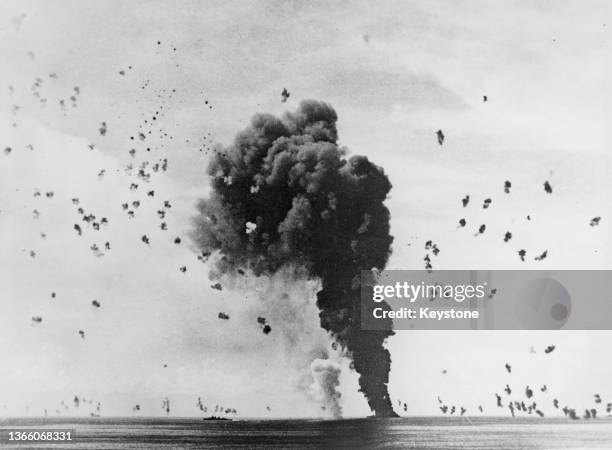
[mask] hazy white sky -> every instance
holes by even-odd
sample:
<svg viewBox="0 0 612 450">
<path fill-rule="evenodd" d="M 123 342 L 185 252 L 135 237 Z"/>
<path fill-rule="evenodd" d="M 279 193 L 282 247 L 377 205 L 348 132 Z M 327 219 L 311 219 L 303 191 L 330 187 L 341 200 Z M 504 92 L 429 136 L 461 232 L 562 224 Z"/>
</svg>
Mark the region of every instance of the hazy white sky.
<svg viewBox="0 0 612 450">
<path fill-rule="evenodd" d="M 38 414 L 77 394 L 103 402 L 103 414 L 130 415 L 133 404 L 142 404 L 142 414 L 161 414 L 162 398 L 170 397 L 174 415 L 196 415 L 196 399 L 233 406 L 247 416 L 266 416 L 265 405 L 270 405 L 274 415 L 321 415 L 315 395 L 300 388 L 305 353 L 326 340 L 304 286 L 291 287 L 300 307 L 285 310 L 239 290 L 212 291 L 205 266 L 197 260 L 186 238 L 195 200 L 208 192 L 202 141 L 228 144 L 255 112 L 281 113 L 308 97 L 328 101 L 338 110 L 340 143 L 384 166 L 394 186 L 388 201 L 395 239 L 390 268 L 421 268 L 425 241 L 433 238 L 442 251 L 433 263 L 435 268 L 499 269 L 503 268 L 612 269 L 609 218 L 612 212 L 610 172 L 610 9 L 607 1 L 481 1 L 342 2 L 18 1 L 0 4 L 0 150 L 11 146 L 11 155 L 0 154 L 0 341 L 6 363 L 0 364 L 0 414 Z M 551 392 L 579 408 L 588 405 L 595 391 L 612 398 L 612 366 L 603 359 L 611 333 L 477 332 L 450 333 L 402 331 L 388 341 L 393 360 L 390 385 L 393 398 L 408 402 L 410 414 L 437 413 L 437 395 L 473 410 L 480 403 L 494 413 L 494 395 L 508 383 L 548 385 Z M 153 199 L 128 187 L 135 179 L 124 172 L 131 148 L 137 148 L 136 162 L 169 158 L 169 171 L 157 174 L 145 188 L 157 192 Z M 341 390 L 345 415 L 368 414 L 354 375 L 345 366 Z M 111 222 L 98 233 L 87 228 L 79 238 L 72 227 L 79 219 L 72 197 L 79 197 L 84 210 Z M 282 333 L 284 319 L 301 311 L 300 334 Z M 167 217 L 168 231 L 162 231 L 156 214 L 165 199 L 173 203 Z M 264 336 L 254 322 L 259 314 L 275 320 L 272 334 Z M 138 199 L 143 204 L 129 220 L 120 204 Z M 113 248 L 97 258 L 88 247 L 108 241 Z M 547 248 L 550 258 L 536 265 L 532 257 Z M 512 380 L 503 374 L 507 359 L 516 367 Z M 447 139 L 441 148 L 435 140 L 435 130 L 443 129 Z M 540 350 L 552 342 L 559 348 L 546 358 Z M 487 223 L 487 233 L 475 239 L 473 235 L 480 223 Z M 472 207 L 462 211 L 460 199 L 470 193 Z M 515 251 L 528 248 L 528 262 L 521 263 Z M 279 101 L 283 86 L 292 93 L 286 105 Z M 502 194 L 505 179 L 513 181 L 512 195 Z M 136 136 L 141 130 L 155 130 L 143 143 Z M 603 216 L 600 227 L 587 226 L 593 216 Z M 479 206 L 487 196 L 494 200 L 486 212 Z M 548 179 L 554 187 L 552 197 L 541 186 Z M 510 229 L 514 240 L 505 245 L 501 237 Z M 467 230 L 456 229 L 459 218 L 467 218 Z M 218 311 L 230 312 L 227 323 L 217 318 Z M 103 138 L 98 131 L 103 120 L 109 129 Z M 32 325 L 33 315 L 43 316 L 43 323 Z M 98 311 L 90 305 L 95 298 L 103 305 Z M 140 242 L 143 234 L 150 236 L 151 246 Z M 172 243 L 175 236 L 184 237 L 180 246 Z M 75 108 L 70 99 L 79 86 Z"/>
</svg>

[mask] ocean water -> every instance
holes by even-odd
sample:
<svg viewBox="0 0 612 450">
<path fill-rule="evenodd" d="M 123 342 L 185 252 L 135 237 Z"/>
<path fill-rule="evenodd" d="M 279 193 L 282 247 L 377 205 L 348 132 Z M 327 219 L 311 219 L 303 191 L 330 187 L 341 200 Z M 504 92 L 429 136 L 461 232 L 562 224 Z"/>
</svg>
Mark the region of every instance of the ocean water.
<svg viewBox="0 0 612 450">
<path fill-rule="evenodd" d="M 238 420 L 223 422 L 205 421 L 194 419 L 136 419 L 132 418 L 54 419 L 49 420 L 25 418 L 0 420 L 0 432 L 4 438 L 7 430 L 21 428 L 30 430 L 51 429 L 73 429 L 75 433 L 73 444 L 60 443 L 56 444 L 43 443 L 9 444 L 5 439 L 0 444 L 2 448 L 146 449 L 207 448 L 223 449 L 248 448 L 319 448 L 456 449 L 612 449 L 612 418 L 587 421 L 571 421 L 563 419 L 491 418 L 449 418 L 416 417 L 391 419 L 352 419 L 333 421 L 309 420 Z"/>
</svg>

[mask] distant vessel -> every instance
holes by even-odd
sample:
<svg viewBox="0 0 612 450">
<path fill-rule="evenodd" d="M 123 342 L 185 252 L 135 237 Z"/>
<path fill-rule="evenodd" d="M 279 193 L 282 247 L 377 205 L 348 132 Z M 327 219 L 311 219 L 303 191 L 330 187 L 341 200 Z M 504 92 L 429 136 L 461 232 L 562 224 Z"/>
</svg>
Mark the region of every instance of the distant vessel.
<svg viewBox="0 0 612 450">
<path fill-rule="evenodd" d="M 202 419 L 202 420 L 207 421 L 232 421 L 232 419 L 224 417 L 213 416 L 209 416 Z"/>
</svg>

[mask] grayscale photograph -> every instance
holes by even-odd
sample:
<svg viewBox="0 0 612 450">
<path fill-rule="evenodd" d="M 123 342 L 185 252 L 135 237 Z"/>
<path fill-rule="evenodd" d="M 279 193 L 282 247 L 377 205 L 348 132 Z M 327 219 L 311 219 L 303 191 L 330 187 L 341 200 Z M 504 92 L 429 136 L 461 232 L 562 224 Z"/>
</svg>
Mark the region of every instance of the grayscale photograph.
<svg viewBox="0 0 612 450">
<path fill-rule="evenodd" d="M 0 0 L 0 448 L 187 449 L 612 449 L 612 131 L 612 2 L 604 0 L 225 0 Z"/>
</svg>

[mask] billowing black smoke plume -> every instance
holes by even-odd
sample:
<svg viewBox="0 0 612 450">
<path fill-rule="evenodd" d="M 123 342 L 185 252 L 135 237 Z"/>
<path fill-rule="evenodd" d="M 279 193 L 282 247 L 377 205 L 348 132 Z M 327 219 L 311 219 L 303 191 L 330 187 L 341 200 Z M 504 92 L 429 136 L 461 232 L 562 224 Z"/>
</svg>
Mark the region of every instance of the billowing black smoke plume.
<svg viewBox="0 0 612 450">
<path fill-rule="evenodd" d="M 203 252 L 218 251 L 217 268 L 222 273 L 231 273 L 239 269 L 248 269 L 258 276 L 274 273 L 287 264 L 305 267 L 312 278 L 319 279 L 322 287 L 317 296 L 321 326 L 331 334 L 353 360 L 353 366 L 359 374 L 360 388 L 376 416 L 395 416 L 389 397 L 387 385 L 390 366 L 390 353 L 382 346 L 392 331 L 361 331 L 360 326 L 360 293 L 358 279 L 361 269 L 384 268 L 391 252 L 390 213 L 383 203 L 392 186 L 382 169 L 362 156 L 346 157 L 346 149 L 337 146 L 336 112 L 329 104 L 316 101 L 303 101 L 296 113 L 288 113 L 281 119 L 268 114 L 256 114 L 247 129 L 238 134 L 233 145 L 218 151 L 208 167 L 212 188 L 210 198 L 199 202 L 193 239 Z"/>
</svg>

